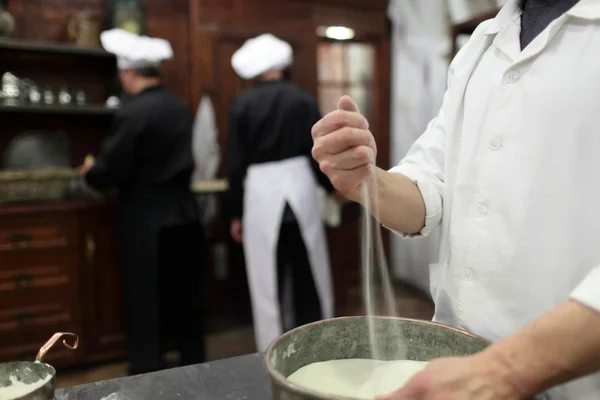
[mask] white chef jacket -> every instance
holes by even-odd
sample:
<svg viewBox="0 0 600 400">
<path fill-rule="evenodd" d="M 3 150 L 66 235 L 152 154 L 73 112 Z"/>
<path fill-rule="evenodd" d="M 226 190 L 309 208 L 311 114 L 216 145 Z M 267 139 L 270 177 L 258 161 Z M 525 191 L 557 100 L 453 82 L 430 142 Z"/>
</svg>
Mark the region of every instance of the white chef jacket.
<svg viewBox="0 0 600 400">
<path fill-rule="evenodd" d="M 434 320 L 462 328 L 495 341 L 521 328 L 570 297 L 600 311 L 600 217 L 597 213 L 600 202 L 600 6 L 600 0 L 583 0 L 554 22 L 521 52 L 519 38 L 521 13 L 518 0 L 509 0 L 496 18 L 481 24 L 450 66 L 448 86 L 440 112 L 398 165 L 390 170 L 406 175 L 417 184 L 424 198 L 427 222 L 419 235 L 426 235 L 441 223 L 442 232 L 439 263 L 430 267 L 431 290 L 436 306 Z M 600 400 L 600 375 L 594 375 L 551 390 L 552 399 Z"/>
</svg>

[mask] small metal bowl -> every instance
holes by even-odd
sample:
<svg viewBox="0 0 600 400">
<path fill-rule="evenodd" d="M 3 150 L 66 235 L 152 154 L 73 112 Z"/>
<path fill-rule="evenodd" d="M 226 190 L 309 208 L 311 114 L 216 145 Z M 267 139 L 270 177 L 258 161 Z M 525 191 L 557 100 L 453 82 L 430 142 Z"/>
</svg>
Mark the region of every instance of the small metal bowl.
<svg viewBox="0 0 600 400">
<path fill-rule="evenodd" d="M 272 400 L 351 400 L 344 397 L 327 396 L 296 385 L 288 381 L 287 377 L 302 367 L 312 363 L 332 360 L 357 358 L 366 359 L 373 359 L 369 338 L 369 326 L 367 317 L 344 317 L 312 323 L 288 332 L 275 341 L 268 349 L 265 356 L 265 365 L 271 380 Z M 382 360 L 394 360 L 405 359 L 419 361 L 430 361 L 436 358 L 444 357 L 472 355 L 485 349 L 490 343 L 486 340 L 455 328 L 428 321 L 388 317 L 373 317 L 373 331 L 378 342 Z"/>
<path fill-rule="evenodd" d="M 11 377 L 15 378 L 20 382 L 27 384 L 33 384 L 48 379 L 44 384 L 16 397 L 9 398 L 9 400 L 53 400 L 56 383 L 56 370 L 51 366 L 42 362 L 42 359 L 52 346 L 63 336 L 73 336 L 75 341 L 71 346 L 63 339 L 62 344 L 69 349 L 73 350 L 77 348 L 79 343 L 79 339 L 77 335 L 73 333 L 56 333 L 45 343 L 37 354 L 35 362 L 13 362 L 0 364 L 0 389 L 6 388 L 12 385 Z"/>
</svg>

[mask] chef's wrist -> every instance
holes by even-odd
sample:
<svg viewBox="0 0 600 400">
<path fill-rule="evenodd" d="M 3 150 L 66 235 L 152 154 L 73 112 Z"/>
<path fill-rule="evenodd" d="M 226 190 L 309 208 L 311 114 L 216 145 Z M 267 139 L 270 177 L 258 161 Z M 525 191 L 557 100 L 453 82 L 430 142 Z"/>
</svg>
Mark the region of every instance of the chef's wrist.
<svg viewBox="0 0 600 400">
<path fill-rule="evenodd" d="M 502 360 L 510 372 L 510 380 L 522 398 L 530 398 L 552 387 L 600 370 L 600 314 L 573 300 L 569 300 L 546 313 L 533 322 L 485 350 L 485 357 Z"/>
<path fill-rule="evenodd" d="M 369 206 L 374 207 L 375 202 L 379 202 L 384 190 L 383 177 L 381 176 L 389 173 L 377 167 L 373 166 L 371 175 L 365 179 L 350 191 L 344 193 L 346 197 L 350 200 L 358 203 L 365 207 L 367 206 L 365 196 L 365 186 L 366 186 L 368 197 Z"/>
<path fill-rule="evenodd" d="M 362 193 L 360 186 L 354 190 L 346 191 L 339 191 L 340 193 L 348 199 L 353 202 L 358 203 L 364 206 L 363 202 L 364 204 Z"/>
<path fill-rule="evenodd" d="M 360 204 L 364 207 L 366 207 L 365 200 L 365 193 L 364 188 L 366 184 L 366 186 L 369 199 L 368 200 L 370 204 L 375 200 L 374 191 L 375 185 L 377 184 L 375 181 L 376 177 L 371 177 L 362 181 L 353 188 L 346 191 L 342 191 L 346 198 L 352 201 Z"/>
<path fill-rule="evenodd" d="M 479 368 L 488 379 L 491 382 L 499 388 L 497 392 L 505 394 L 505 398 L 510 399 L 515 399 L 524 400 L 532 397 L 536 394 L 528 390 L 528 385 L 522 381 L 523 377 L 519 376 L 512 364 L 511 360 L 503 352 L 497 345 L 492 345 L 487 349 L 473 356 Z"/>
</svg>

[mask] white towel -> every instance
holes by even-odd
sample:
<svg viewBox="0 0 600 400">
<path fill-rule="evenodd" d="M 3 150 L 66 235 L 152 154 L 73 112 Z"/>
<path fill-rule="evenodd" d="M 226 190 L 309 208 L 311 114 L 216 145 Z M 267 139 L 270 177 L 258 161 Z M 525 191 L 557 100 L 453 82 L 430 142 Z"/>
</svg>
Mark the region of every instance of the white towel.
<svg viewBox="0 0 600 400">
<path fill-rule="evenodd" d="M 195 163 L 195 170 L 192 176 L 192 182 L 214 180 L 218 172 L 221 156 L 214 110 L 212 103 L 209 96 L 205 95 L 202 98 L 197 111 L 193 128 L 193 133 L 192 146 Z M 217 213 L 217 203 L 215 194 L 204 194 L 197 196 L 200 209 L 202 223 L 206 226 L 210 223 Z"/>
</svg>

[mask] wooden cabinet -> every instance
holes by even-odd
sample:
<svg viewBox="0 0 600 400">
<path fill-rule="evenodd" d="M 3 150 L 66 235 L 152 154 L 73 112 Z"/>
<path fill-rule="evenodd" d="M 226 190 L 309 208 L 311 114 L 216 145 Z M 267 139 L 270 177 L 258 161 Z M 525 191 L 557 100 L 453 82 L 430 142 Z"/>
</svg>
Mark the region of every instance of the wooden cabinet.
<svg viewBox="0 0 600 400">
<path fill-rule="evenodd" d="M 103 203 L 87 202 L 66 202 L 43 205 L 7 207 L 0 208 L 0 319 L 0 361 L 32 359 L 45 341 L 54 333 L 60 331 L 71 331 L 79 334 L 82 340 L 80 349 L 75 352 L 64 351 L 59 348 L 47 354 L 47 361 L 60 367 L 82 362 L 92 362 L 114 358 L 124 354 L 124 329 L 122 309 L 122 278 L 117 256 L 116 237 L 117 207 Z"/>
<path fill-rule="evenodd" d="M 116 319 L 123 318 L 118 313 L 122 307 L 113 305 L 120 300 L 119 295 L 111 292 L 107 279 L 114 279 L 117 290 L 121 279 L 110 276 L 110 271 L 117 268 L 115 248 L 110 241 L 115 240 L 116 224 L 110 225 L 111 219 L 106 213 L 117 211 L 103 202 L 67 201 L 14 205 L 0 204 L 0 361 L 33 359 L 42 344 L 55 332 L 70 331 L 81 335 L 81 348 L 74 353 L 58 347 L 47 354 L 47 362 L 57 366 L 70 366 L 91 360 L 97 355 L 124 354 L 123 341 L 102 342 L 103 334 L 123 337 L 122 323 L 105 322 L 106 315 Z M 9 71 L 22 79 L 31 79 L 41 88 L 54 90 L 65 86 L 69 91 L 84 90 L 88 105 L 33 105 L 23 101 L 17 105 L 1 102 L 0 107 L 3 122 L 0 128 L 0 157 L 9 143 L 19 133 L 35 130 L 51 132 L 62 131 L 67 139 L 71 166 L 79 166 L 87 153 L 98 153 L 102 137 L 108 132 L 114 110 L 104 108 L 104 101 L 112 94 L 116 73 L 116 61 L 114 56 L 99 48 L 85 48 L 62 43 L 49 43 L 38 40 L 47 36 L 34 29 L 25 35 L 0 43 L 0 74 Z M 38 7 L 46 11 L 61 8 L 53 1 L 35 5 L 24 0 L 13 3 L 15 15 L 22 25 L 26 8 L 32 17 Z M 109 312 L 101 307 L 114 307 Z M 117 298 L 110 303 L 111 296 Z"/>
<path fill-rule="evenodd" d="M 80 267 L 84 273 L 82 277 L 82 286 L 86 288 L 81 292 L 81 298 L 83 302 L 83 311 L 86 323 L 84 327 L 83 334 L 88 344 L 86 357 L 87 361 L 94 362 L 112 359 L 124 355 L 125 345 L 124 310 L 123 299 L 123 275 L 119 260 L 118 241 L 118 210 L 116 204 L 105 207 L 92 208 L 84 210 L 81 214 L 80 247 Z"/>
<path fill-rule="evenodd" d="M 74 214 L 62 211 L 51 213 L 31 213 L 28 207 L 0 208 L 0 301 L 0 360 L 10 360 L 34 357 L 40 347 L 55 331 L 81 331 L 82 322 L 79 298 L 79 273 L 77 252 L 78 240 L 78 222 Z M 59 364 L 73 362 L 81 355 L 58 351 L 50 353 L 48 361 Z"/>
</svg>

